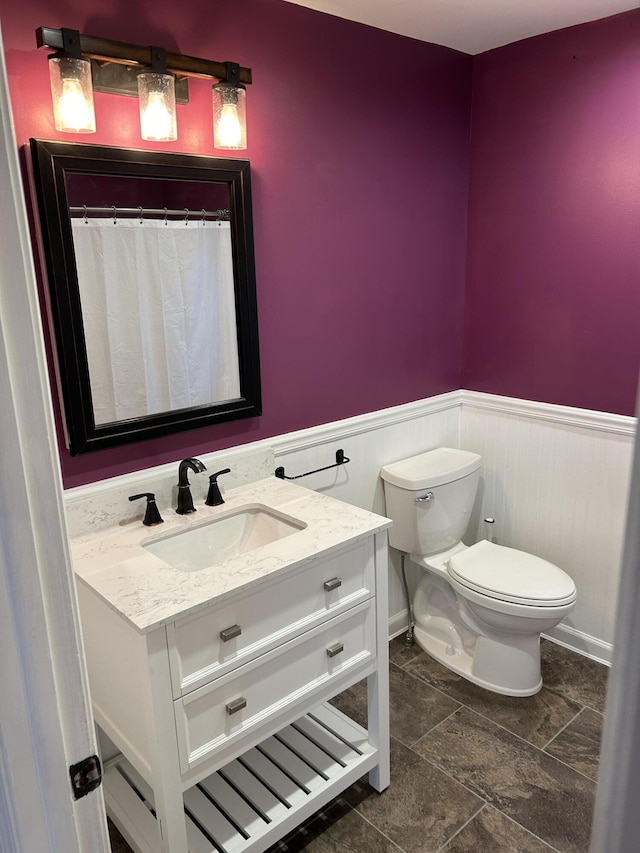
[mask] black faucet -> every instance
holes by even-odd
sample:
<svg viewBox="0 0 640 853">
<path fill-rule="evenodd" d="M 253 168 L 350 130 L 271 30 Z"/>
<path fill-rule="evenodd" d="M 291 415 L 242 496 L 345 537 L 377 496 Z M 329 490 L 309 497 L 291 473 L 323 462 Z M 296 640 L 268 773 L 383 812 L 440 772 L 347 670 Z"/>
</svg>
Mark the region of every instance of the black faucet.
<svg viewBox="0 0 640 853">
<path fill-rule="evenodd" d="M 181 514 L 187 514 L 196 511 L 190 491 L 190 486 L 188 478 L 188 468 L 196 473 L 200 473 L 206 470 L 205 466 L 198 458 L 187 458 L 180 463 L 179 468 L 178 496 L 176 513 Z"/>
</svg>

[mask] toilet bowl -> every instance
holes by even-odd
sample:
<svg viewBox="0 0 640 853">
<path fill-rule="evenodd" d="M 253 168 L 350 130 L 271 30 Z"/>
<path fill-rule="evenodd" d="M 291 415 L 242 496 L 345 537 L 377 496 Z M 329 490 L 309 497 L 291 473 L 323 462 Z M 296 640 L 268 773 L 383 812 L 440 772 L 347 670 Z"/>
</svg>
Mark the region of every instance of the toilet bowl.
<svg viewBox="0 0 640 853">
<path fill-rule="evenodd" d="M 452 448 L 440 448 L 384 467 L 382 471 L 388 515 L 394 520 L 389 539 L 391 546 L 403 551 L 422 571 L 413 597 L 414 637 L 421 647 L 444 665 L 482 687 L 504 695 L 527 696 L 537 693 L 542 685 L 540 669 L 540 634 L 556 626 L 575 606 L 576 588 L 570 576 L 557 566 L 531 554 L 484 540 L 468 547 L 462 543 L 478 485 L 481 456 Z"/>
</svg>

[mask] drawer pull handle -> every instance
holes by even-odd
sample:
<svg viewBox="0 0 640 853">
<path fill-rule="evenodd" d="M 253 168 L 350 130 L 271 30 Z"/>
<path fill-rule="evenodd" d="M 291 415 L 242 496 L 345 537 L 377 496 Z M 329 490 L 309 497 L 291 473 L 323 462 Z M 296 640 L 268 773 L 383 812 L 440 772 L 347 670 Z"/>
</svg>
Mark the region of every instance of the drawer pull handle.
<svg viewBox="0 0 640 853">
<path fill-rule="evenodd" d="M 241 710 L 246 707 L 247 701 L 245 697 L 239 697 L 233 700 L 226 705 L 226 710 L 228 715 L 231 715 Z"/>
<path fill-rule="evenodd" d="M 238 625 L 234 625 L 220 631 L 220 636 L 223 642 L 226 642 L 242 634 L 242 628 Z"/>
<path fill-rule="evenodd" d="M 324 590 L 328 592 L 332 591 L 338 588 L 343 584 L 341 578 L 336 577 L 331 579 L 324 582 Z"/>
<path fill-rule="evenodd" d="M 326 651 L 329 658 L 332 658 L 341 653 L 344 649 L 344 644 L 340 642 L 328 647 Z"/>
</svg>

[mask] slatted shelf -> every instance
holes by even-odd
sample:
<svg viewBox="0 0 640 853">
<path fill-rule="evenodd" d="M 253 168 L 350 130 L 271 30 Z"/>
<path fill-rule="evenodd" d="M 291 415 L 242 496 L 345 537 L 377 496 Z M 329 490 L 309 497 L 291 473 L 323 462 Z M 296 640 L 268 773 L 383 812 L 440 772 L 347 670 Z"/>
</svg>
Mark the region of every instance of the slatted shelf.
<svg viewBox="0 0 640 853">
<path fill-rule="evenodd" d="M 184 793 L 184 801 L 189 853 L 260 853 L 311 815 L 377 763 L 377 750 L 367 741 L 367 732 L 331 705 L 323 705 L 218 770 Z M 135 849 L 142 852 L 152 848 L 157 836 L 152 789 L 125 758 L 110 767 L 105 775 L 105 798 L 112 817 L 125 836 L 131 838 L 129 822 L 135 815 L 137 839 L 133 839 Z"/>
</svg>

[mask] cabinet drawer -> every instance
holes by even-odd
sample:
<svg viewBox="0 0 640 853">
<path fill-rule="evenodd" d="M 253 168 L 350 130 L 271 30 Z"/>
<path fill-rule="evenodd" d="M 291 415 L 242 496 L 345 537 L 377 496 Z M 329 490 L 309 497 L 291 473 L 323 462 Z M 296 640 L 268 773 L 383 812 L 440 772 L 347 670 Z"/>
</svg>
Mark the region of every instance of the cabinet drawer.
<svg viewBox="0 0 640 853">
<path fill-rule="evenodd" d="M 318 701 L 331 695 L 331 682 L 343 678 L 353 669 L 363 666 L 375 658 L 374 605 L 369 601 L 317 627 L 205 686 L 174 702 L 181 768 L 185 772 L 206 760 L 229 739 L 244 738 L 264 724 L 267 719 L 272 730 L 277 730 L 282 724 L 279 718 L 290 711 L 292 703 L 301 701 L 311 693 L 322 691 L 324 695 Z"/>
<path fill-rule="evenodd" d="M 281 579 L 263 583 L 216 606 L 167 626 L 167 633 L 174 699 L 187 694 L 274 647 L 370 598 L 374 591 L 374 565 L 373 542 L 371 538 L 327 559 L 308 564 Z"/>
</svg>

